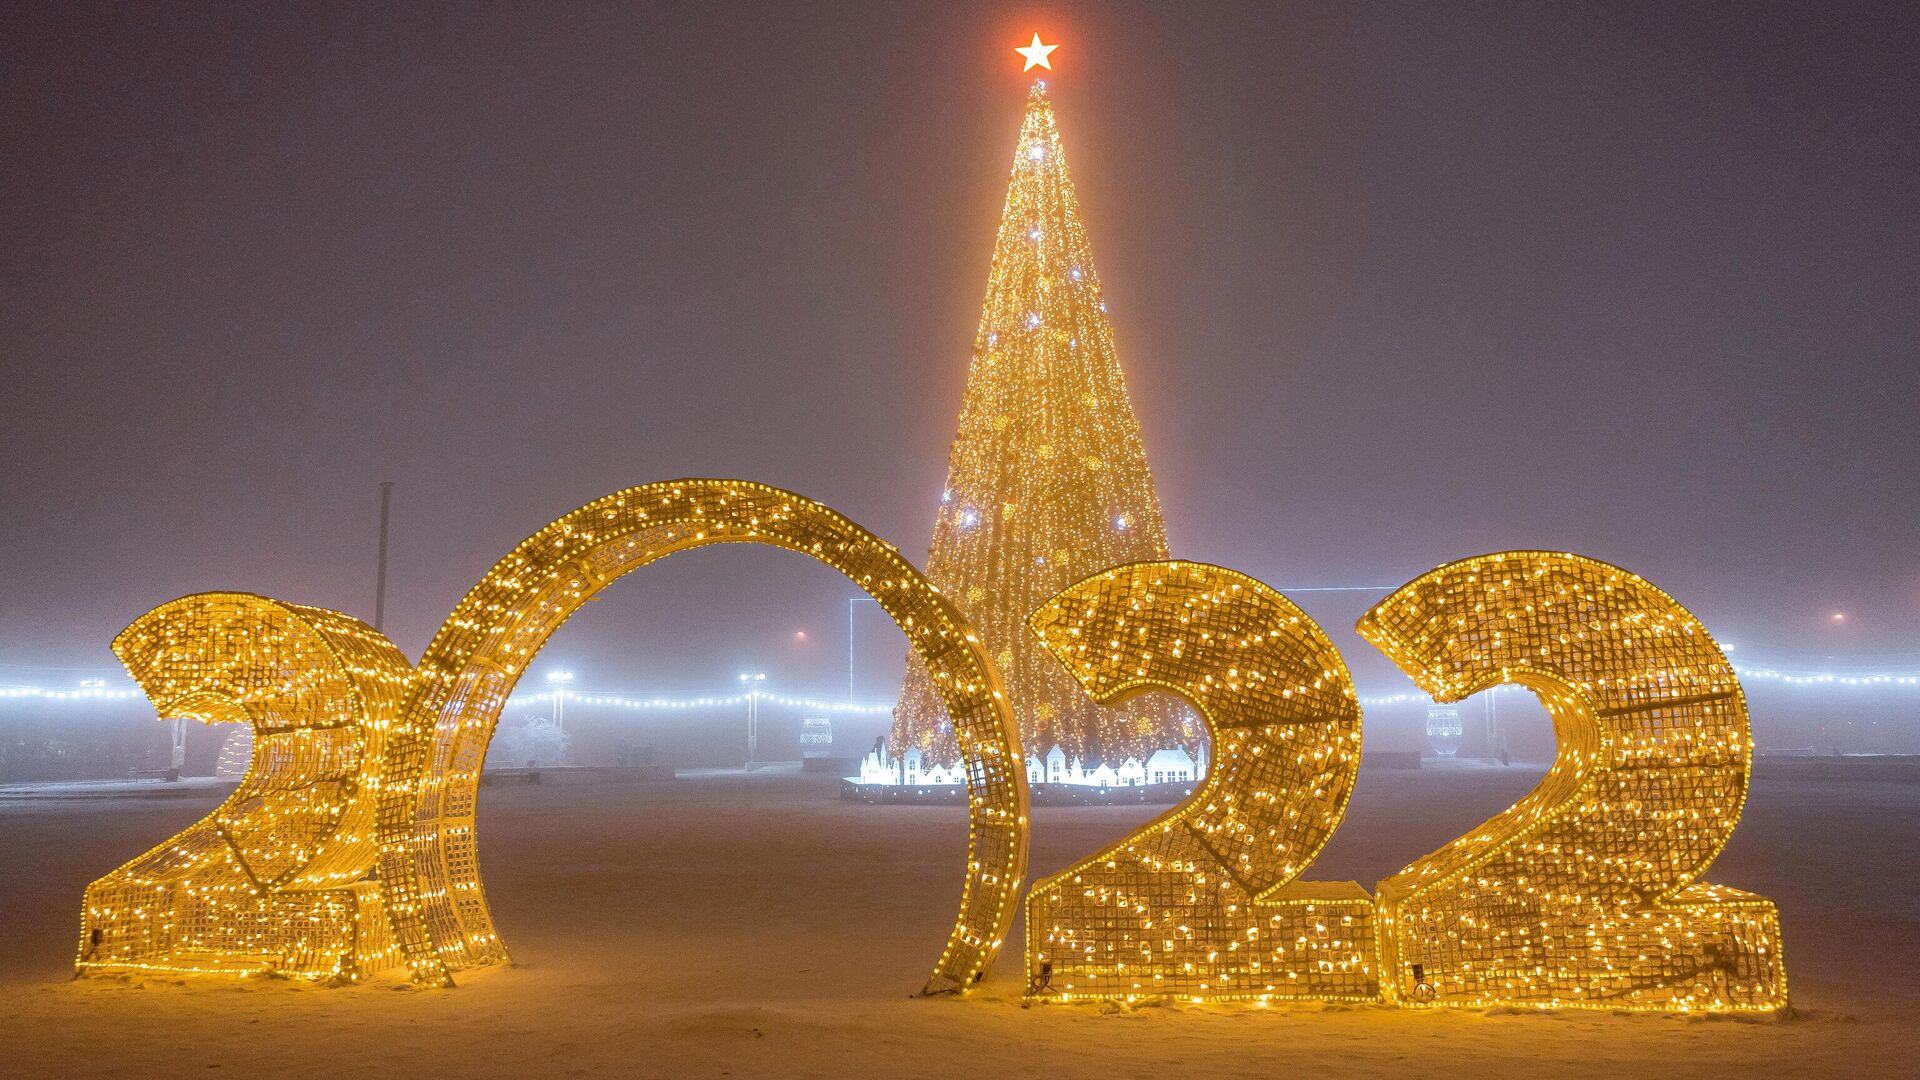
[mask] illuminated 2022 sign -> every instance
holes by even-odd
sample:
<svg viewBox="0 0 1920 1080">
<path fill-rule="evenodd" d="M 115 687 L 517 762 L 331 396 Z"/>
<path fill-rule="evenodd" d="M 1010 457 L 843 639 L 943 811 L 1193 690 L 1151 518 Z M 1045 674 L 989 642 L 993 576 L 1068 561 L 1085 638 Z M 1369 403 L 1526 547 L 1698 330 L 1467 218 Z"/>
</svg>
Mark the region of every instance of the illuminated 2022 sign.
<svg viewBox="0 0 1920 1080">
<path fill-rule="evenodd" d="M 1360 707 L 1343 659 L 1319 627 L 1280 593 L 1231 569 L 1174 561 L 1117 566 L 1068 588 L 1031 616 L 1032 629 L 1098 702 L 1158 689 L 1184 698 L 1212 733 L 1212 767 L 1191 798 L 1122 841 L 1036 884 L 1027 902 L 1029 996 L 1042 1000 L 1380 1000 L 1403 1005 L 1516 1005 L 1765 1012 L 1786 1004 L 1777 915 L 1770 900 L 1700 880 L 1739 820 L 1750 766 L 1747 707 L 1732 669 L 1700 624 L 1671 598 L 1631 573 L 1568 553 L 1510 552 L 1447 564 L 1404 586 L 1365 615 L 1358 629 L 1438 699 L 1452 701 L 1508 681 L 1534 689 L 1551 713 L 1561 749 L 1542 784 L 1511 808 L 1366 892 L 1357 883 L 1307 881 L 1306 871 L 1342 819 L 1361 761 Z M 340 613 L 235 592 L 193 595 L 149 611 L 115 639 L 115 650 L 162 716 L 251 723 L 257 745 L 247 777 L 214 813 L 88 887 L 78 969 L 281 975 L 353 981 L 399 963 L 428 985 L 507 956 L 492 922 L 477 862 L 477 794 L 484 755 L 508 696 L 546 640 L 597 591 L 636 568 L 689 547 L 752 541 L 804 552 L 838 570 L 882 604 L 932 673 L 957 732 L 969 794 L 970 844 L 956 922 L 926 991 L 966 991 L 985 974 L 1006 937 L 1025 872 L 1030 817 L 1018 735 L 989 657 L 966 619 L 889 545 L 823 505 L 772 487 L 740 481 L 684 480 L 627 489 L 586 505 L 539 530 L 497 563 L 452 612 L 415 667 L 377 631 Z"/>
</svg>

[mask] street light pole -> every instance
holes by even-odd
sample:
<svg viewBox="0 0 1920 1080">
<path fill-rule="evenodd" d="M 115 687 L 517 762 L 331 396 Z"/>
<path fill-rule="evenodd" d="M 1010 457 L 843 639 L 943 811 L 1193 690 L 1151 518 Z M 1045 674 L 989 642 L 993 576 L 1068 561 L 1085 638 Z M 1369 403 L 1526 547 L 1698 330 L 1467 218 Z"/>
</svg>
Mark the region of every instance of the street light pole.
<svg viewBox="0 0 1920 1080">
<path fill-rule="evenodd" d="M 549 685 L 553 687 L 553 721 L 557 729 L 564 730 L 563 719 L 563 706 L 566 687 L 573 679 L 572 672 L 556 671 L 547 673 L 546 678 Z"/>
<path fill-rule="evenodd" d="M 750 769 L 757 759 L 757 702 L 759 690 L 757 684 L 765 681 L 766 673 L 743 673 L 738 678 L 745 688 L 747 712 L 748 759 L 746 765 Z"/>
<path fill-rule="evenodd" d="M 390 503 L 394 482 L 384 480 L 380 485 L 380 501 L 375 605 L 374 610 L 374 630 L 383 630 L 387 567 Z"/>
</svg>

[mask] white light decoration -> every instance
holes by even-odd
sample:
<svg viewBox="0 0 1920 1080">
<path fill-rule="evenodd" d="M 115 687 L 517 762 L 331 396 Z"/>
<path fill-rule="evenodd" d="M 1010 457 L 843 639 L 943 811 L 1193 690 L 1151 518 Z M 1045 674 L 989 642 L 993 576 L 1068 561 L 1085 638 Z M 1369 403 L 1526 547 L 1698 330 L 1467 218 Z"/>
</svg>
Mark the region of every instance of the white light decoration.
<svg viewBox="0 0 1920 1080">
<path fill-rule="evenodd" d="M 1733 669 L 1742 679 L 1798 687 L 1893 688 L 1920 687 L 1920 674 L 1790 670 L 1734 664 Z M 683 709 L 703 706 L 739 704 L 744 697 L 720 696 L 675 699 L 606 692 L 567 691 L 567 701 L 590 701 L 631 708 Z M 36 699 L 53 702 L 83 703 L 99 700 L 130 700 L 144 697 L 137 689 L 87 688 L 76 690 L 29 686 L 0 686 L 0 699 Z M 806 708 L 830 709 L 878 714 L 891 711 L 894 706 L 837 702 L 785 697 L 763 691 L 760 700 Z M 1425 693 L 1403 692 L 1360 696 L 1362 705 L 1382 705 L 1430 700 Z M 515 694 L 510 704 L 550 701 L 549 694 Z M 1485 692 L 1498 695 L 1527 693 L 1522 687 L 1497 686 Z M 1282 590 L 1287 593 L 1320 591 L 1310 587 Z"/>
</svg>

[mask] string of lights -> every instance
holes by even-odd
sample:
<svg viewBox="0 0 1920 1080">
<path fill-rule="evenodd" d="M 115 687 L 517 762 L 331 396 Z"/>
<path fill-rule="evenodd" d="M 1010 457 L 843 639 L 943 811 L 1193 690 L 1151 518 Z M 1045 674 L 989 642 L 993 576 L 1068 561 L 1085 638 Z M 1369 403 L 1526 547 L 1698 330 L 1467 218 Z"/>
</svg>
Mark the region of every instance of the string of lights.
<svg viewBox="0 0 1920 1080">
<path fill-rule="evenodd" d="M 567 703 L 580 702 L 640 710 L 656 709 L 677 710 L 745 704 L 750 697 L 758 701 L 808 710 L 877 715 L 889 713 L 893 707 L 889 705 L 821 701 L 817 699 L 791 697 L 772 692 L 759 690 L 730 696 L 718 696 L 682 699 L 642 698 L 611 693 L 568 690 L 564 692 Z M 509 697 L 508 707 L 524 706 L 549 702 L 556 696 L 554 691 Z"/>
<path fill-rule="evenodd" d="M 1799 687 L 1839 687 L 1862 688 L 1920 687 L 1920 673 L 1848 673 L 1784 670 L 1735 664 L 1734 668 L 1743 680 Z M 566 702 L 602 705 L 633 710 L 681 710 L 746 704 L 749 694 L 679 698 L 649 697 L 613 692 L 565 690 Z M 63 702 L 143 699 L 139 690 L 107 687 L 104 680 L 82 680 L 77 687 L 0 686 L 0 699 L 27 699 Z M 824 701 L 756 690 L 752 694 L 758 701 L 787 707 L 859 715 L 881 715 L 892 711 L 892 705 Z M 1428 700 L 1428 695 L 1415 691 L 1380 695 L 1361 695 L 1362 705 L 1377 706 Z M 555 691 L 513 695 L 507 702 L 511 708 L 552 702 Z M 1493 688 L 1492 693 L 1524 693 L 1524 688 L 1509 685 Z"/>
</svg>

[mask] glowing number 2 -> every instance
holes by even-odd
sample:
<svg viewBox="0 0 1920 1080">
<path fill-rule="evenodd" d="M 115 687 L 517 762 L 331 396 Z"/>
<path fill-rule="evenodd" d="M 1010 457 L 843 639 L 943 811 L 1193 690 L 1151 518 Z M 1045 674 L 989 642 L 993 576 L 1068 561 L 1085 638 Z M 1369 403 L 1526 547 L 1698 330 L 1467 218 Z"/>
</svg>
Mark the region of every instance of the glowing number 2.
<svg viewBox="0 0 1920 1080">
<path fill-rule="evenodd" d="M 1147 690 L 1172 691 L 1197 708 L 1213 737 L 1213 762 L 1195 795 L 1122 842 L 1036 884 L 1027 902 L 1028 960 L 1032 996 L 1053 999 L 1174 997 L 1187 1000 L 1374 999 L 1372 903 L 1358 884 L 1298 882 L 1340 821 L 1358 776 L 1361 714 L 1351 679 L 1338 652 L 1317 625 L 1282 595 L 1250 577 L 1218 567 L 1184 562 L 1145 562 L 1118 567 L 1069 587 L 1031 615 L 1033 629 L 1095 700 L 1110 705 Z"/>
<path fill-rule="evenodd" d="M 1380 884 L 1378 895 L 1383 988 L 1390 1000 L 1413 1003 L 1764 1011 L 1782 1007 L 1787 997 L 1777 915 L 1771 900 L 1699 880 L 1734 831 L 1746 794 L 1751 752 L 1748 711 L 1735 673 L 1700 623 L 1667 594 L 1620 568 L 1571 554 L 1519 551 L 1445 564 L 1399 589 L 1362 618 L 1357 629 L 1439 700 L 1454 701 L 1501 682 L 1534 689 L 1554 720 L 1559 756 L 1538 788 L 1506 811 Z"/>
<path fill-rule="evenodd" d="M 249 723 L 256 734 L 253 762 L 236 791 L 210 815 L 88 886 L 78 961 L 79 970 L 148 970 L 357 979 L 398 962 L 387 919 L 385 885 L 368 877 L 375 861 L 374 818 L 387 731 L 411 683 L 411 667 L 384 636 L 346 615 L 241 593 L 210 593 L 186 597 L 148 612 L 117 637 L 113 647 L 162 717 Z"/>
</svg>

